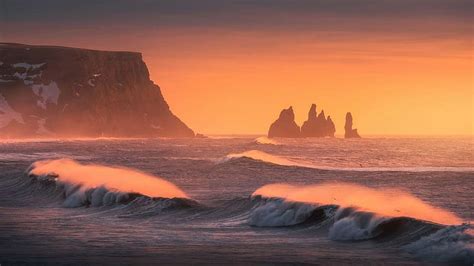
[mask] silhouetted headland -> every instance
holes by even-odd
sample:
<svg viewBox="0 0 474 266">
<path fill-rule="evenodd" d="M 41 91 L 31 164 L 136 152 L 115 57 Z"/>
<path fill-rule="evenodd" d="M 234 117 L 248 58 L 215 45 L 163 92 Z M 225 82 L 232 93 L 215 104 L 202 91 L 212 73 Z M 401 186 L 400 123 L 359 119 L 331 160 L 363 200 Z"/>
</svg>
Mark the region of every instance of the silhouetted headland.
<svg viewBox="0 0 474 266">
<path fill-rule="evenodd" d="M 102 136 L 121 137 L 151 137 L 155 136 L 178 137 L 194 137 L 194 132 L 172 113 L 161 92 L 160 88 L 150 80 L 149 73 L 140 53 L 134 52 L 114 52 L 50 46 L 37 46 L 18 44 L 0 44 L 0 137 L 34 137 L 38 136 L 69 137 L 98 137 Z"/>
</svg>

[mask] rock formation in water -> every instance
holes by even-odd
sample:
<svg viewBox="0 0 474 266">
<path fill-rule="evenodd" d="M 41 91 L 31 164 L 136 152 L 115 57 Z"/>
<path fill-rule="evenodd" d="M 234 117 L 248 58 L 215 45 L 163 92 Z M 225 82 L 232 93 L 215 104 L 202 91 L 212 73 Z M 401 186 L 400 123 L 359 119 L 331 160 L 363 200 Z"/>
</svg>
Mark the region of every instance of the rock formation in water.
<svg viewBox="0 0 474 266">
<path fill-rule="evenodd" d="M 150 80 L 149 73 L 140 53 L 100 51 L 73 48 L 46 46 L 34 46 L 18 44 L 0 44 L 0 136 L 13 137 L 31 137 L 42 135 L 65 137 L 94 137 L 103 136 L 126 137 L 150 137 L 157 136 L 180 137 L 194 137 L 194 132 L 172 113 L 163 97 L 159 87 Z"/>
<path fill-rule="evenodd" d="M 296 124 L 295 119 L 294 113 L 291 106 L 287 109 L 283 109 L 280 114 L 278 119 L 272 123 L 269 129 L 268 137 L 280 137 L 295 138 L 300 136 L 300 127 Z"/>
<path fill-rule="evenodd" d="M 353 120 L 352 116 L 350 112 L 349 111 L 346 115 L 345 127 L 345 138 L 361 138 L 357 131 L 357 129 L 354 129 L 352 128 L 353 124 Z"/>
<path fill-rule="evenodd" d="M 301 128 L 301 137 L 324 137 L 328 136 L 330 137 L 334 137 L 335 130 L 335 126 L 330 116 L 326 117 L 323 109 L 319 115 L 317 115 L 316 106 L 315 104 L 312 104 L 308 114 L 308 119 L 303 124 Z"/>
</svg>

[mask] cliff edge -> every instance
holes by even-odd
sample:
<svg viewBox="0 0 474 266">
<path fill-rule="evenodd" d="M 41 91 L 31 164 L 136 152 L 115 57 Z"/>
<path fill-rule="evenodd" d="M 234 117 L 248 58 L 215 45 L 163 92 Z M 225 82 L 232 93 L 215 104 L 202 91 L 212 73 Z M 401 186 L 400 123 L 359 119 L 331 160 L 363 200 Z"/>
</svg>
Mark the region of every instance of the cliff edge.
<svg viewBox="0 0 474 266">
<path fill-rule="evenodd" d="M 177 137 L 194 137 L 194 132 L 172 113 L 161 92 L 160 88 L 150 80 L 149 73 L 140 53 L 128 52 L 99 51 L 76 48 L 0 43 L 0 137 L 26 137 L 45 136 L 68 137 L 97 137 L 101 136 L 122 137 L 152 137 L 156 136 Z"/>
</svg>

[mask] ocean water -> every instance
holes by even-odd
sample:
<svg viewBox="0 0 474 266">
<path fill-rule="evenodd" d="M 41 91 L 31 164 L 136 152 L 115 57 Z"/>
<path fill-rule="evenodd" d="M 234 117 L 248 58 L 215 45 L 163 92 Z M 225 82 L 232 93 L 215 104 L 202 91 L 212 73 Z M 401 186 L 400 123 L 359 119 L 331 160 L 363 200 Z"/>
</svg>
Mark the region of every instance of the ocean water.
<svg viewBox="0 0 474 266">
<path fill-rule="evenodd" d="M 174 264 L 291 264 L 449 264 L 472 265 L 474 261 L 474 210 L 474 140 L 470 138 L 369 138 L 349 140 L 339 139 L 268 139 L 264 137 L 230 137 L 201 139 L 121 139 L 18 141 L 0 141 L 0 264 L 112 264 L 151 263 Z"/>
</svg>

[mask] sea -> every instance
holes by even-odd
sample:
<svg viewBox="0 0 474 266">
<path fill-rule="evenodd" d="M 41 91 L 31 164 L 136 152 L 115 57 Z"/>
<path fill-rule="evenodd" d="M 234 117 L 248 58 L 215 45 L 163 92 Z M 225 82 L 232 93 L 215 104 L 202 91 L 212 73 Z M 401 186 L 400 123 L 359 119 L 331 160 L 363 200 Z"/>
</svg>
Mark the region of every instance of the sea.
<svg viewBox="0 0 474 266">
<path fill-rule="evenodd" d="M 164 138 L 142 139 L 124 139 L 110 138 L 88 139 L 0 140 L 0 265 L 99 264 L 156 264 L 171 265 L 190 264 L 245 265 L 308 264 L 331 265 L 474 265 L 474 139 L 469 137 L 370 137 L 359 139 L 326 138 L 312 139 L 271 139 L 259 136 L 214 136 L 207 138 L 183 139 Z"/>
</svg>

